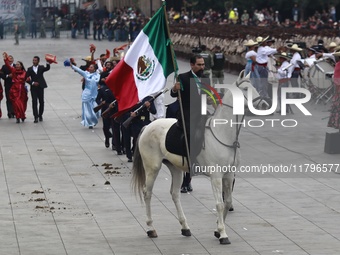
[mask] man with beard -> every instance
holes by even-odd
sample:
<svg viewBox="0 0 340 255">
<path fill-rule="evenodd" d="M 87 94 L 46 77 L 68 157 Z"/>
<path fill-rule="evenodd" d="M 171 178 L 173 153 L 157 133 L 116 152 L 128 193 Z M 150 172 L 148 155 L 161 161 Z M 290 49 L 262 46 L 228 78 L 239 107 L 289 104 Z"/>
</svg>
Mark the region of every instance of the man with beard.
<svg viewBox="0 0 340 255">
<path fill-rule="evenodd" d="M 183 118 L 180 110 L 177 114 L 178 126 L 182 129 L 186 131 L 190 155 L 191 163 L 196 163 L 196 158 L 200 152 L 202 147 L 204 132 L 205 119 L 201 114 L 201 87 L 208 83 L 209 85 L 209 78 L 203 76 L 205 65 L 204 58 L 200 55 L 193 55 L 190 59 L 191 70 L 178 76 L 178 80 L 175 84 L 171 91 L 171 97 L 179 97 L 179 89 L 180 91 L 180 97 L 183 113 Z M 182 186 L 181 192 L 185 193 L 188 191 L 192 191 L 190 174 L 186 173 Z M 190 123 L 194 124 L 190 132 Z"/>
</svg>

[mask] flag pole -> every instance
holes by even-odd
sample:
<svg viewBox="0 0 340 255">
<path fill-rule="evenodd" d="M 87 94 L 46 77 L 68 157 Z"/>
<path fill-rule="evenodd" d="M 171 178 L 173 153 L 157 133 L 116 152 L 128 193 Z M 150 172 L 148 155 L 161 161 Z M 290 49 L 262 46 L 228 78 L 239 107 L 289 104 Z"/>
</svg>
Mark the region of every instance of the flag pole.
<svg viewBox="0 0 340 255">
<path fill-rule="evenodd" d="M 186 127 L 184 114 L 183 109 L 183 104 L 181 98 L 181 89 L 179 89 L 178 92 L 178 96 L 179 106 L 181 114 L 182 123 L 185 141 L 185 145 L 187 154 L 187 159 L 189 171 L 188 172 L 192 174 L 190 170 L 191 166 L 190 152 L 189 147 L 188 139 L 188 135 L 186 131 Z M 166 1 L 164 0 L 162 0 L 164 13 L 165 17 L 166 26 L 169 40 L 170 40 L 170 31 L 169 27 L 168 18 L 166 10 Z M 175 59 L 173 46 L 171 42 L 170 41 L 170 46 L 172 59 L 173 65 L 175 72 L 175 81 L 176 81 L 178 76 L 176 71 L 177 69 L 177 64 Z M 181 87 L 182 89 L 182 84 Z"/>
</svg>

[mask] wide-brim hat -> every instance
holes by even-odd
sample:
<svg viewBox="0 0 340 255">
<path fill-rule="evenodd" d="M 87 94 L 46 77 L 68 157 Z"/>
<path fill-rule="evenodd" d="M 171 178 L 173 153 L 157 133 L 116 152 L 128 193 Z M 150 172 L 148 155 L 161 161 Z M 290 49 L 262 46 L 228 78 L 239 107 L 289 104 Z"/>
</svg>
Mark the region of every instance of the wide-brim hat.
<svg viewBox="0 0 340 255">
<path fill-rule="evenodd" d="M 261 44 L 265 42 L 269 37 L 270 36 L 268 36 L 264 38 L 260 36 L 256 38 L 256 42 L 259 44 Z"/>
<path fill-rule="evenodd" d="M 302 51 L 303 49 L 298 47 L 298 45 L 297 44 L 293 44 L 291 47 L 287 47 L 288 49 L 296 51 Z"/>
<path fill-rule="evenodd" d="M 111 62 L 114 61 L 119 61 L 122 59 L 118 56 L 113 56 L 109 58 L 109 62 L 110 60 Z"/>
<path fill-rule="evenodd" d="M 88 62 L 91 61 L 92 58 L 90 57 L 92 56 L 87 56 L 81 60 L 88 61 Z"/>
<path fill-rule="evenodd" d="M 275 54 L 274 56 L 278 58 L 286 58 L 284 59 L 289 60 L 292 58 L 285 52 L 280 53 L 282 54 Z"/>
<path fill-rule="evenodd" d="M 337 44 L 335 42 L 331 42 L 328 46 L 328 48 L 333 48 L 337 47 Z"/>
<path fill-rule="evenodd" d="M 244 46 L 250 47 L 253 46 L 258 45 L 258 42 L 255 42 L 251 39 L 249 40 L 245 43 L 244 42 Z"/>
</svg>

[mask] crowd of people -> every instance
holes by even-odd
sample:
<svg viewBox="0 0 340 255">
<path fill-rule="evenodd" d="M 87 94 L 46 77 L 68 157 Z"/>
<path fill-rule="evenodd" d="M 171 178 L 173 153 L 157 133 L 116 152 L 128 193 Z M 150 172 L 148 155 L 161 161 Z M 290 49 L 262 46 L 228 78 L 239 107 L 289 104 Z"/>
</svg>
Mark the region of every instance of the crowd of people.
<svg viewBox="0 0 340 255">
<path fill-rule="evenodd" d="M 290 86 L 294 88 L 304 87 L 299 82 L 304 77 L 302 73 L 304 69 L 311 69 L 317 60 L 324 59 L 329 65 L 334 67 L 336 64 L 336 59 L 340 54 L 340 48 L 334 41 L 325 47 L 322 39 L 318 40 L 318 45 L 313 45 L 305 50 L 297 44 L 284 45 L 276 49 L 272 47 L 275 40 L 269 37 L 258 37 L 254 40 L 250 39 L 244 45 L 247 49 L 245 56 L 247 63 L 245 67 L 245 75 L 249 75 L 252 84 L 258 92 L 270 105 L 272 101 L 272 85 L 269 81 L 272 74 L 274 80 L 278 81 L 278 97 L 280 101 L 282 88 Z M 340 104 L 338 82 L 337 72 L 334 72 L 334 83 L 335 87 L 328 126 L 338 129 L 340 128 L 340 118 L 339 120 Z M 317 84 L 312 84 L 309 82 L 306 87 L 313 93 L 320 92 L 317 87 Z M 296 98 L 301 96 L 298 92 L 289 96 Z M 318 93 L 317 98 L 322 98 Z M 277 112 L 281 112 L 280 107 Z M 285 111 L 289 112 L 290 108 Z"/>
<path fill-rule="evenodd" d="M 173 9 L 169 10 L 169 15 L 171 23 L 184 23 L 188 24 L 197 23 L 215 23 L 223 25 L 224 24 L 238 24 L 248 26 L 273 26 L 297 28 L 320 29 L 339 29 L 339 25 L 336 14 L 336 10 L 334 6 L 331 6 L 328 11 L 323 9 L 321 13 L 317 10 L 315 12 L 312 16 L 303 19 L 300 12 L 301 12 L 297 4 L 295 4 L 292 8 L 291 16 L 283 18 L 279 11 L 275 10 L 271 7 L 261 9 L 247 10 L 240 10 L 236 7 L 221 12 L 211 9 L 204 11 L 193 11 L 189 12 L 185 9 L 179 12 Z"/>
</svg>

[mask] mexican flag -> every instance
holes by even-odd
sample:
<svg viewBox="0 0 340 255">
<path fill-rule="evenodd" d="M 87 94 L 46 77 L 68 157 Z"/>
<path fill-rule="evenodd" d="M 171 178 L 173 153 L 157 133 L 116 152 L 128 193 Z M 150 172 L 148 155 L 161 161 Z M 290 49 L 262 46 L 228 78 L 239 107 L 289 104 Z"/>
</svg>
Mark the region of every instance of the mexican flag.
<svg viewBox="0 0 340 255">
<path fill-rule="evenodd" d="M 107 78 L 106 81 L 107 86 L 111 89 L 118 102 L 119 111 L 116 116 L 134 106 L 144 98 L 162 90 L 166 84 L 166 79 L 175 69 L 174 64 L 177 72 L 177 64 L 175 60 L 173 64 L 171 50 L 171 42 L 168 33 L 165 15 L 163 7 L 161 7 L 143 29 L 139 34 L 124 57 L 113 70 Z"/>
</svg>

